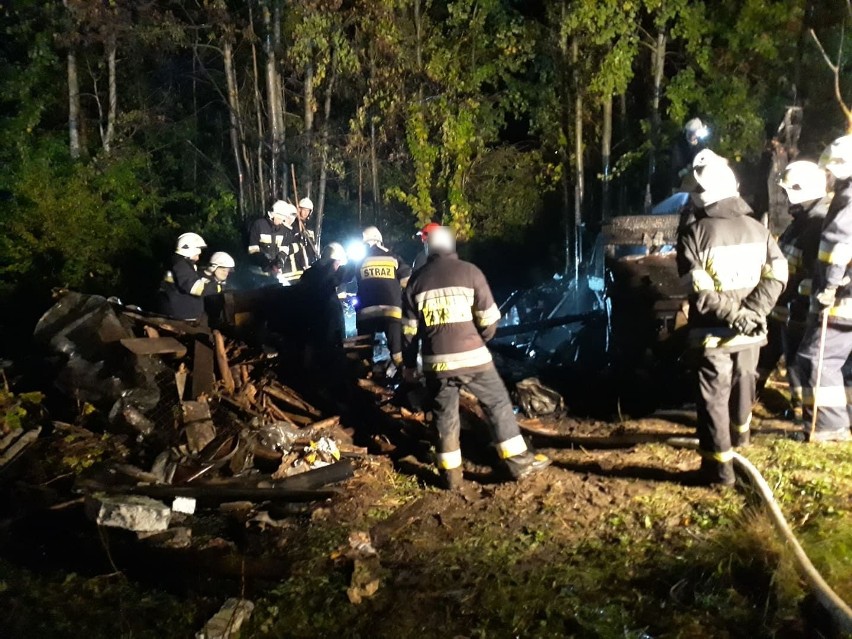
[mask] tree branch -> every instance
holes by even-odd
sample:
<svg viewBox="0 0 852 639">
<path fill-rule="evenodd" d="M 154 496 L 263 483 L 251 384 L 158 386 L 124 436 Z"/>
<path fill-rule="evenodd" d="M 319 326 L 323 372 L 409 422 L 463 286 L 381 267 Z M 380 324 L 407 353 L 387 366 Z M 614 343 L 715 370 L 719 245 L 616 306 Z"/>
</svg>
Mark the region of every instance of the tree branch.
<svg viewBox="0 0 852 639">
<path fill-rule="evenodd" d="M 828 67 L 836 74 L 838 73 L 838 67 L 835 65 L 827 54 L 813 28 L 812 27 L 809 31 L 816 44 L 824 58 L 825 61 Z"/>
</svg>

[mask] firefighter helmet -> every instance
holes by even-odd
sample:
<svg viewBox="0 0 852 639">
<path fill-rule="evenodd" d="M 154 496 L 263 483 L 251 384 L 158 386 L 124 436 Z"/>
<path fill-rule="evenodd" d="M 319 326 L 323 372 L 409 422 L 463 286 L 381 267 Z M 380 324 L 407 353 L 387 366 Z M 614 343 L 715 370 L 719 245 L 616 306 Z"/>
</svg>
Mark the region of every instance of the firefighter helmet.
<svg viewBox="0 0 852 639">
<path fill-rule="evenodd" d="M 371 244 L 377 244 L 381 245 L 383 242 L 383 238 L 381 233 L 378 228 L 374 226 L 371 226 L 364 229 L 362 233 L 362 239 L 364 243 Z"/>
<path fill-rule="evenodd" d="M 300 208 L 304 208 L 312 211 L 314 207 L 313 203 L 311 199 L 307 197 L 300 199 L 298 206 Z"/>
<path fill-rule="evenodd" d="M 325 246 L 322 252 L 323 257 L 327 257 L 344 265 L 348 262 L 347 252 L 341 244 L 337 242 L 332 242 Z"/>
<path fill-rule="evenodd" d="M 221 268 L 233 269 L 236 265 L 232 256 L 225 252 L 220 251 L 215 253 L 211 256 L 209 264 L 212 269 Z"/>
<path fill-rule="evenodd" d="M 852 135 L 846 135 L 836 139 L 829 145 L 825 149 L 819 160 L 819 166 L 831 172 L 836 179 L 847 179 L 852 177 Z"/>
<path fill-rule="evenodd" d="M 820 199 L 826 195 L 826 173 L 816 163 L 808 161 L 796 161 L 787 165 L 781 174 L 778 184 L 786 191 L 790 204 L 800 204 L 808 201 Z"/>
<path fill-rule="evenodd" d="M 185 257 L 191 258 L 200 255 L 202 249 L 207 246 L 205 242 L 201 236 L 195 233 L 190 232 L 181 234 L 177 240 L 176 249 L 176 253 Z"/>
<path fill-rule="evenodd" d="M 687 139 L 695 138 L 696 141 L 706 138 L 709 134 L 709 130 L 705 124 L 698 117 L 688 120 L 684 126 L 684 134 Z"/>
<path fill-rule="evenodd" d="M 297 214 L 296 207 L 289 203 L 283 200 L 278 200 L 273 205 L 272 209 L 268 215 L 274 222 L 277 218 L 281 222 L 288 223 L 293 221 Z"/>
<path fill-rule="evenodd" d="M 455 252 L 456 237 L 454 232 L 450 227 L 444 226 L 438 226 L 430 230 L 426 240 L 427 244 L 428 254 L 443 253 Z"/>
<path fill-rule="evenodd" d="M 440 228 L 441 225 L 435 222 L 430 222 L 423 227 L 416 235 L 426 244 L 429 233 L 435 229 Z"/>
<path fill-rule="evenodd" d="M 706 206 L 726 198 L 738 196 L 738 184 L 735 176 L 726 159 L 718 155 L 709 149 L 705 149 L 698 153 L 693 162 L 693 175 L 701 190 L 695 194 L 695 201 L 701 206 Z"/>
</svg>

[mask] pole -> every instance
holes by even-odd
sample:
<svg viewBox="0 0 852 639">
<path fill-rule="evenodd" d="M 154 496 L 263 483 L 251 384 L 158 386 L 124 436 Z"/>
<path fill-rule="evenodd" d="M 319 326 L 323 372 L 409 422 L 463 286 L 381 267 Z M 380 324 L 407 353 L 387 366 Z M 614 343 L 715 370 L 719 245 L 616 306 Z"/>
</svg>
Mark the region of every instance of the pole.
<svg viewBox="0 0 852 639">
<path fill-rule="evenodd" d="M 315 256 L 319 257 L 316 247 L 313 242 L 307 234 L 306 229 L 300 215 L 298 213 L 298 205 L 299 199 L 295 171 L 295 164 L 290 164 L 293 187 L 293 195 L 297 209 L 297 219 L 301 237 L 303 241 L 303 251 L 302 249 L 304 268 L 307 269 L 310 265 L 309 259 L 305 248 L 305 244 L 310 245 Z"/>
<path fill-rule="evenodd" d="M 808 434 L 809 440 L 816 427 L 818 412 L 818 398 L 821 381 L 826 339 L 827 328 L 829 313 L 829 308 L 824 308 L 821 313 L 821 322 L 818 355 L 818 364 L 816 382 L 815 386 L 813 390 L 814 402 L 810 427 Z"/>
</svg>

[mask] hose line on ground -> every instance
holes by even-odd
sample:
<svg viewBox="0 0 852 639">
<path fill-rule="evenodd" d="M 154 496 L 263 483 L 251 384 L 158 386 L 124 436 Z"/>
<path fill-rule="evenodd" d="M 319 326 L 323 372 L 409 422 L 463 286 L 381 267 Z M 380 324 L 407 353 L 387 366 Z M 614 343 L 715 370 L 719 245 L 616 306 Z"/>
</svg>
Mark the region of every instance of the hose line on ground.
<svg viewBox="0 0 852 639">
<path fill-rule="evenodd" d="M 758 469 L 744 455 L 734 452 L 733 460 L 736 468 L 747 476 L 767 507 L 774 526 L 792 550 L 801 573 L 809 585 L 815 597 L 831 616 L 839 630 L 845 634 L 852 634 L 852 608 L 841 599 L 827 583 L 811 562 L 786 520 L 768 484 Z M 674 447 L 698 449 L 698 440 L 694 438 L 677 437 L 667 439 L 666 443 Z"/>
</svg>

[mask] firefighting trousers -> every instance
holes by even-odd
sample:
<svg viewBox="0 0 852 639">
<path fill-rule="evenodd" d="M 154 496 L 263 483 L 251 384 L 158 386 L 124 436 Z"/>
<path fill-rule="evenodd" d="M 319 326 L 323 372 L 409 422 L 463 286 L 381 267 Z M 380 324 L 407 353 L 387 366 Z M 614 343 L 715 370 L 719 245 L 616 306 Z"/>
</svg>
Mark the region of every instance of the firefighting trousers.
<svg viewBox="0 0 852 639">
<path fill-rule="evenodd" d="M 811 425 L 814 403 L 818 407 L 815 431 L 826 432 L 846 431 L 850 426 L 850 419 L 847 406 L 847 394 L 850 390 L 849 369 L 846 365 L 852 350 L 852 326 L 827 325 L 822 370 L 818 390 L 817 383 L 821 326 L 819 319 L 815 317 L 808 324 L 798 353 L 797 362 L 803 386 L 803 416 L 805 428 L 809 430 Z M 843 376 L 846 368 L 847 375 Z"/>
<path fill-rule="evenodd" d="M 757 387 L 760 391 L 763 389 L 769 377 L 777 366 L 782 355 L 785 354 L 783 333 L 786 329 L 785 322 L 781 321 L 771 316 L 767 318 L 767 344 L 762 347 L 760 351 L 757 367 L 758 378 Z"/>
<path fill-rule="evenodd" d="M 794 407 L 802 407 L 802 387 L 803 385 L 799 367 L 797 363 L 797 355 L 804 336 L 805 328 L 803 323 L 792 321 L 784 327 L 782 335 L 784 355 L 787 369 L 787 376 L 791 397 L 791 402 Z"/>
<path fill-rule="evenodd" d="M 479 399 L 493 427 L 492 437 L 501 460 L 526 452 L 527 448 L 518 426 L 507 390 L 495 367 L 492 366 L 482 372 L 443 378 L 427 377 L 426 383 L 435 422 L 440 438 L 438 457 L 438 465 L 440 469 L 445 470 L 461 467 L 459 400 L 459 390 L 464 387 Z"/>
<path fill-rule="evenodd" d="M 720 468 L 732 460 L 732 447 L 748 437 L 751 419 L 751 411 L 755 400 L 757 375 L 756 370 L 760 347 L 753 346 L 739 351 L 707 350 L 701 355 L 698 371 L 698 403 L 697 407 L 699 447 L 702 456 L 706 461 L 715 462 Z"/>
<path fill-rule="evenodd" d="M 356 327 L 358 335 L 374 335 L 377 333 L 384 332 L 386 336 L 389 350 L 391 354 L 392 361 L 399 367 L 402 363 L 402 326 L 400 320 L 396 318 L 384 317 L 376 317 L 367 319 L 360 319 L 356 318 Z"/>
</svg>

